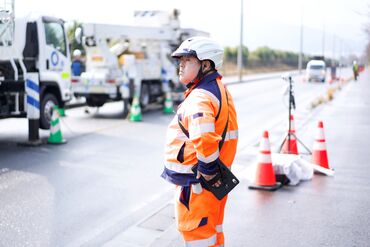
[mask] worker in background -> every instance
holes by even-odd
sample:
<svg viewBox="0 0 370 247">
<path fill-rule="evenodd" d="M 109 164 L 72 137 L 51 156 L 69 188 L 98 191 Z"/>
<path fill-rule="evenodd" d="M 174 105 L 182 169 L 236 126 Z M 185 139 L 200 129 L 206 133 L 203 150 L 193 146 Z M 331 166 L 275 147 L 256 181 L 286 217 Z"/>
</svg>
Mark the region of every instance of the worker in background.
<svg viewBox="0 0 370 247">
<path fill-rule="evenodd" d="M 357 78 L 359 74 L 359 67 L 356 60 L 354 61 L 353 62 L 353 70 L 354 80 L 357 81 Z"/>
<path fill-rule="evenodd" d="M 82 55 L 80 50 L 77 49 L 73 51 L 73 60 L 71 65 L 72 75 L 75 76 L 80 76 L 82 72 L 86 71 L 85 70 L 85 66 L 81 58 L 81 54 Z"/>
<path fill-rule="evenodd" d="M 205 37 L 193 37 L 184 41 L 171 56 L 179 60 L 179 80 L 187 86 L 184 100 L 179 106 L 176 115 L 169 125 L 167 131 L 165 150 L 165 166 L 161 177 L 176 185 L 175 207 L 177 228 L 182 235 L 186 246 L 223 246 L 224 242 L 223 225 L 224 212 L 227 196 L 220 201 L 209 191 L 202 187 L 200 180 L 200 176 L 217 187 L 221 185 L 221 180 L 214 179 L 218 174 L 218 166 L 221 160 L 230 169 L 236 153 L 238 137 L 238 128 L 236 114 L 232 97 L 221 81 L 221 76 L 218 72 L 222 65 L 223 59 L 223 48 L 213 40 Z M 218 147 L 225 129 L 226 133 L 221 151 Z M 197 175 L 192 172 L 193 165 L 197 165 Z"/>
<path fill-rule="evenodd" d="M 336 72 L 337 68 L 336 67 L 336 63 L 333 61 L 331 61 L 331 69 L 330 67 L 331 75 L 331 81 L 333 82 L 337 79 Z"/>
</svg>

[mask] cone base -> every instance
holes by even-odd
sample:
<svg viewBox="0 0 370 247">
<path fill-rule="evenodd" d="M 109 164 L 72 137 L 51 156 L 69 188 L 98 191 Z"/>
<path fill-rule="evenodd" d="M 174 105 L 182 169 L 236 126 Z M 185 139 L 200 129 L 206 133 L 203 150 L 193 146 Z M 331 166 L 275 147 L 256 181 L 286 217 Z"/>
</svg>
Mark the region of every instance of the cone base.
<svg viewBox="0 0 370 247">
<path fill-rule="evenodd" d="M 134 122 L 138 122 L 142 121 L 142 117 L 140 116 L 130 116 L 130 121 Z"/>
<path fill-rule="evenodd" d="M 163 108 L 163 113 L 168 114 L 169 114 L 173 113 L 173 109 L 171 108 L 165 108 L 164 110 Z"/>
<path fill-rule="evenodd" d="M 47 143 L 50 144 L 55 144 L 56 145 L 61 144 L 65 144 L 68 142 L 64 139 L 63 139 L 59 141 L 48 140 Z"/>
<path fill-rule="evenodd" d="M 283 186 L 282 185 L 280 182 L 276 182 L 276 184 L 272 186 L 267 186 L 251 185 L 247 187 L 250 189 L 257 190 L 274 191 L 275 191 Z"/>
</svg>

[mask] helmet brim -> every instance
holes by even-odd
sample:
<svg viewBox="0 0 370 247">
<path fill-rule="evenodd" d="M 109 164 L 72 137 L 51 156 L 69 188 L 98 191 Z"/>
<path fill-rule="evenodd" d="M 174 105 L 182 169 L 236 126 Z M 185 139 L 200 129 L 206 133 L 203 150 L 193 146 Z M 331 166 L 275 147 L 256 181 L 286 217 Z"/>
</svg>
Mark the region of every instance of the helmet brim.
<svg viewBox="0 0 370 247">
<path fill-rule="evenodd" d="M 180 58 L 186 56 L 193 56 L 197 57 L 197 55 L 196 51 L 192 50 L 183 50 L 179 51 L 177 50 L 170 55 L 174 58 Z"/>
</svg>

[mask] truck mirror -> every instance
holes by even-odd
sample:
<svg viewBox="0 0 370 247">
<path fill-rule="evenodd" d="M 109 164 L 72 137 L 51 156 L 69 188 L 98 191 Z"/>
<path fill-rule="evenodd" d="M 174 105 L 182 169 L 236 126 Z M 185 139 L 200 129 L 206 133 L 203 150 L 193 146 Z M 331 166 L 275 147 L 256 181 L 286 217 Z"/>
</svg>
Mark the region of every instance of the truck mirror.
<svg viewBox="0 0 370 247">
<path fill-rule="evenodd" d="M 82 29 L 81 27 L 77 27 L 75 31 L 75 39 L 78 44 L 81 44 L 82 42 Z"/>
</svg>

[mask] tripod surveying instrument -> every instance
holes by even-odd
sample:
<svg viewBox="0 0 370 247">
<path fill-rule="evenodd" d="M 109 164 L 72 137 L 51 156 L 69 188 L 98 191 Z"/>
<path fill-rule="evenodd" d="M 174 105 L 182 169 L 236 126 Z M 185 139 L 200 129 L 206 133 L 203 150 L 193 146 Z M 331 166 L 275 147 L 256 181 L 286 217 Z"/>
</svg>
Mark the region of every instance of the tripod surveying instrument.
<svg viewBox="0 0 370 247">
<path fill-rule="evenodd" d="M 279 148 L 279 152 L 281 152 L 285 143 L 287 142 L 286 146 L 286 150 L 284 150 L 284 152 L 289 154 L 296 153 L 294 152 L 298 150 L 293 150 L 292 144 L 292 140 L 296 140 L 297 141 L 305 148 L 308 153 L 308 154 L 312 154 L 308 147 L 295 135 L 295 131 L 292 128 L 292 109 L 295 110 L 296 106 L 293 89 L 293 81 L 291 76 L 288 72 L 288 74 L 283 74 L 282 79 L 289 82 L 289 88 L 288 107 L 289 111 L 287 112 L 289 113 L 288 118 L 288 132 L 286 136 L 284 138 Z"/>
</svg>

